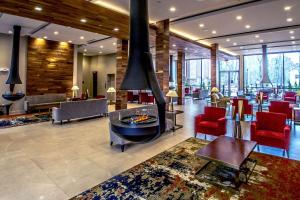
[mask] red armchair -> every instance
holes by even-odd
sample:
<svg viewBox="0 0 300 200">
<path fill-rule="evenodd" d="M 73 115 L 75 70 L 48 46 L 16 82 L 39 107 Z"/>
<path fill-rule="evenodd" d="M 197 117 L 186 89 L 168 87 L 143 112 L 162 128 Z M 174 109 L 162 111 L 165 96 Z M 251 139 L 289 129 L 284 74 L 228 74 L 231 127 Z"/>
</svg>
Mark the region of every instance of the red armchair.
<svg viewBox="0 0 300 200">
<path fill-rule="evenodd" d="M 296 103 L 297 97 L 297 93 L 295 92 L 290 91 L 286 91 L 284 94 L 284 101 L 288 101 L 291 102 Z"/>
<path fill-rule="evenodd" d="M 195 137 L 196 137 L 198 133 L 200 133 L 205 134 L 205 140 L 206 138 L 206 134 L 212 135 L 216 136 L 225 135 L 226 133 L 226 120 L 225 116 L 226 112 L 226 109 L 222 108 L 214 107 L 205 107 L 204 112 L 204 114 L 199 115 L 195 117 L 194 125 Z"/>
<path fill-rule="evenodd" d="M 238 112 L 238 103 L 241 99 L 243 102 L 243 104 L 244 114 L 253 116 L 253 107 L 250 103 L 249 105 L 249 101 L 247 99 L 241 98 L 234 98 L 233 100 L 233 104 L 231 105 L 235 106 L 236 110 L 235 108 L 235 114 L 239 113 Z"/>
<path fill-rule="evenodd" d="M 269 112 L 279 113 L 284 114 L 286 115 L 287 119 L 292 120 L 292 116 L 293 110 L 291 107 L 290 109 L 289 102 L 285 101 L 271 101 L 271 103 L 269 107 Z"/>
<path fill-rule="evenodd" d="M 290 126 L 286 125 L 286 115 L 278 113 L 264 112 L 258 112 L 256 113 L 257 121 L 252 123 L 251 126 L 251 139 L 252 141 L 256 141 L 258 144 L 258 151 L 259 149 L 259 145 L 263 145 L 280 148 L 287 152 L 287 156 L 289 157 L 290 134 Z"/>
<path fill-rule="evenodd" d="M 127 101 L 129 102 L 133 102 L 134 101 L 133 92 L 132 91 L 128 91 L 127 94 Z"/>
</svg>

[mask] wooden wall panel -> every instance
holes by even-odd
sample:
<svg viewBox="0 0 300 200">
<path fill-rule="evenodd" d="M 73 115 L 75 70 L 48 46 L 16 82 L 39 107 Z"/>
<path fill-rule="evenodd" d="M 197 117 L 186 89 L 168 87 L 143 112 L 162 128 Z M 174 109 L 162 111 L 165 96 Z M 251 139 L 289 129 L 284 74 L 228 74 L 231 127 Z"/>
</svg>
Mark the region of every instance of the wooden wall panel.
<svg viewBox="0 0 300 200">
<path fill-rule="evenodd" d="M 73 57 L 74 45 L 63 42 L 50 41 L 42 39 L 28 38 L 27 71 L 26 95 L 35 95 L 51 93 L 66 93 L 69 97 L 73 94 L 71 90 L 73 82 Z"/>
</svg>

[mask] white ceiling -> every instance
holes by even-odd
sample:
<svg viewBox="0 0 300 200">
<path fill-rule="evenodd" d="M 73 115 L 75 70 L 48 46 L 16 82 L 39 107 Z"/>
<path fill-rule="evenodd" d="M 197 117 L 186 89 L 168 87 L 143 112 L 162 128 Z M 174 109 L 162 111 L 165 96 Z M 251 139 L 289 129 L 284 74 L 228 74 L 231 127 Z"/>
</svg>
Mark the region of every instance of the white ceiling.
<svg viewBox="0 0 300 200">
<path fill-rule="evenodd" d="M 177 22 L 171 23 L 171 30 L 194 39 L 200 39 L 233 34 L 279 27 L 294 25 L 300 24 L 300 13 L 298 12 L 300 8 L 300 0 L 266 0 L 266 1 L 240 8 L 236 8 L 223 12 L 210 13 L 209 15 L 196 17 Z M 251 0 L 165 0 L 149 0 L 149 4 L 150 20 L 157 21 L 170 18 L 172 20 L 191 15 L 205 12 L 245 2 L 249 2 Z M 231 48 L 235 42 L 237 45 L 244 45 L 261 43 L 260 39 L 266 44 L 272 42 L 290 40 L 289 30 L 279 31 L 259 34 L 260 38 L 255 38 L 255 34 L 245 36 L 229 37 L 201 40 L 201 42 L 210 44 L 215 43 L 219 43 L 220 47 L 231 51 L 237 54 L 247 54 L 253 50 L 246 51 L 239 48 Z M 91 0 L 93 3 L 105 6 L 128 13 L 129 7 L 129 0 Z M 300 39 L 300 29 L 294 29 L 295 40 Z M 287 48 L 300 51 L 300 42 L 297 41 L 298 46 Z M 291 6 L 291 11 L 285 11 L 284 6 Z M 244 18 L 238 22 L 235 17 L 240 15 Z M 177 11 L 173 12 L 169 11 L 170 7 L 175 7 Z M 293 18 L 293 22 L 287 23 L 286 18 Z M 203 28 L 198 27 L 201 22 L 205 25 Z M 245 46 L 243 49 L 254 48 L 250 46 Z M 245 28 L 246 25 L 251 25 L 250 29 Z M 212 34 L 213 29 L 218 33 Z M 225 41 L 229 38 L 230 42 Z"/>
<path fill-rule="evenodd" d="M 112 45 L 115 41 L 116 43 L 116 39 L 112 38 L 98 42 L 93 43 L 89 44 L 91 41 L 100 40 L 108 38 L 107 36 L 99 34 L 81 30 L 59 25 L 53 24 L 49 24 L 49 25 L 33 34 L 30 34 L 35 30 L 36 30 L 40 27 L 47 24 L 47 23 L 40 21 L 22 17 L 7 14 L 3 14 L 0 18 L 0 33 L 8 34 L 9 32 L 13 30 L 13 25 L 19 25 L 22 27 L 21 32 L 22 36 L 28 35 L 35 38 L 42 38 L 47 37 L 47 40 L 66 42 L 72 41 L 72 44 L 80 45 L 79 52 L 86 53 L 86 55 L 98 55 L 101 50 L 101 55 L 109 54 L 116 52 L 116 45 Z M 57 30 L 58 35 L 53 34 Z M 85 49 L 88 51 L 84 52 L 84 50 Z M 81 39 L 82 35 L 84 39 Z M 104 48 L 100 48 L 101 45 Z"/>
</svg>

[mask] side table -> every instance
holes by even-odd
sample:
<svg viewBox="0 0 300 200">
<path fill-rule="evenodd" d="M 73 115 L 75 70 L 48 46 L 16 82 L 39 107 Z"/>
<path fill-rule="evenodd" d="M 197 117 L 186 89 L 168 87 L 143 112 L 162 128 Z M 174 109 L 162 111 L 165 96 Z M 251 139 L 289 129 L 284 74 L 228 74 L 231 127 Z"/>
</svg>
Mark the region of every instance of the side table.
<svg viewBox="0 0 300 200">
<path fill-rule="evenodd" d="M 6 114 L 9 115 L 9 111 L 12 104 L 13 103 L 10 103 L 6 104 L 0 104 L 1 109 L 2 108 L 5 108 Z"/>
<path fill-rule="evenodd" d="M 181 114 L 185 112 L 180 110 L 179 110 L 176 110 L 172 111 L 166 111 L 166 113 L 172 115 L 172 116 L 174 123 L 174 127 L 175 125 L 174 130 L 179 130 L 177 129 L 183 128 L 183 125 L 177 124 L 177 120 L 176 119 L 178 114 Z"/>
</svg>

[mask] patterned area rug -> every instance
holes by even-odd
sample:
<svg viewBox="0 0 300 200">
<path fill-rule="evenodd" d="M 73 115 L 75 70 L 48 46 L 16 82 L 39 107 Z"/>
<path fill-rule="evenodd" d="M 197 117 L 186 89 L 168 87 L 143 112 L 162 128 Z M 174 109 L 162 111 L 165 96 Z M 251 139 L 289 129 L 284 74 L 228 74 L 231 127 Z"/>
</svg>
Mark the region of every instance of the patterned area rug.
<svg viewBox="0 0 300 200">
<path fill-rule="evenodd" d="M 137 199 L 145 199 L 150 200 L 165 199 L 169 200 L 180 199 L 220 199 L 224 200 L 231 199 L 236 199 L 261 200 L 266 199 L 270 200 L 275 199 L 287 199 L 296 200 L 300 199 L 300 162 L 283 158 L 253 152 L 249 158 L 257 160 L 257 164 L 247 184 L 243 183 L 238 190 L 227 189 L 223 187 L 219 187 L 204 180 L 201 181 L 195 174 L 208 162 L 195 156 L 195 152 L 200 148 L 207 144 L 207 142 L 199 139 L 191 138 L 152 158 L 116 176 L 90 189 L 71 199 L 72 200 L 90 200 Z"/>
<path fill-rule="evenodd" d="M 39 114 L 30 114 L 18 116 L 2 119 L 0 119 L 0 129 L 3 128 L 9 128 L 19 126 L 28 125 L 30 124 L 43 122 L 50 121 L 51 117 L 50 113 L 41 113 Z"/>
</svg>

